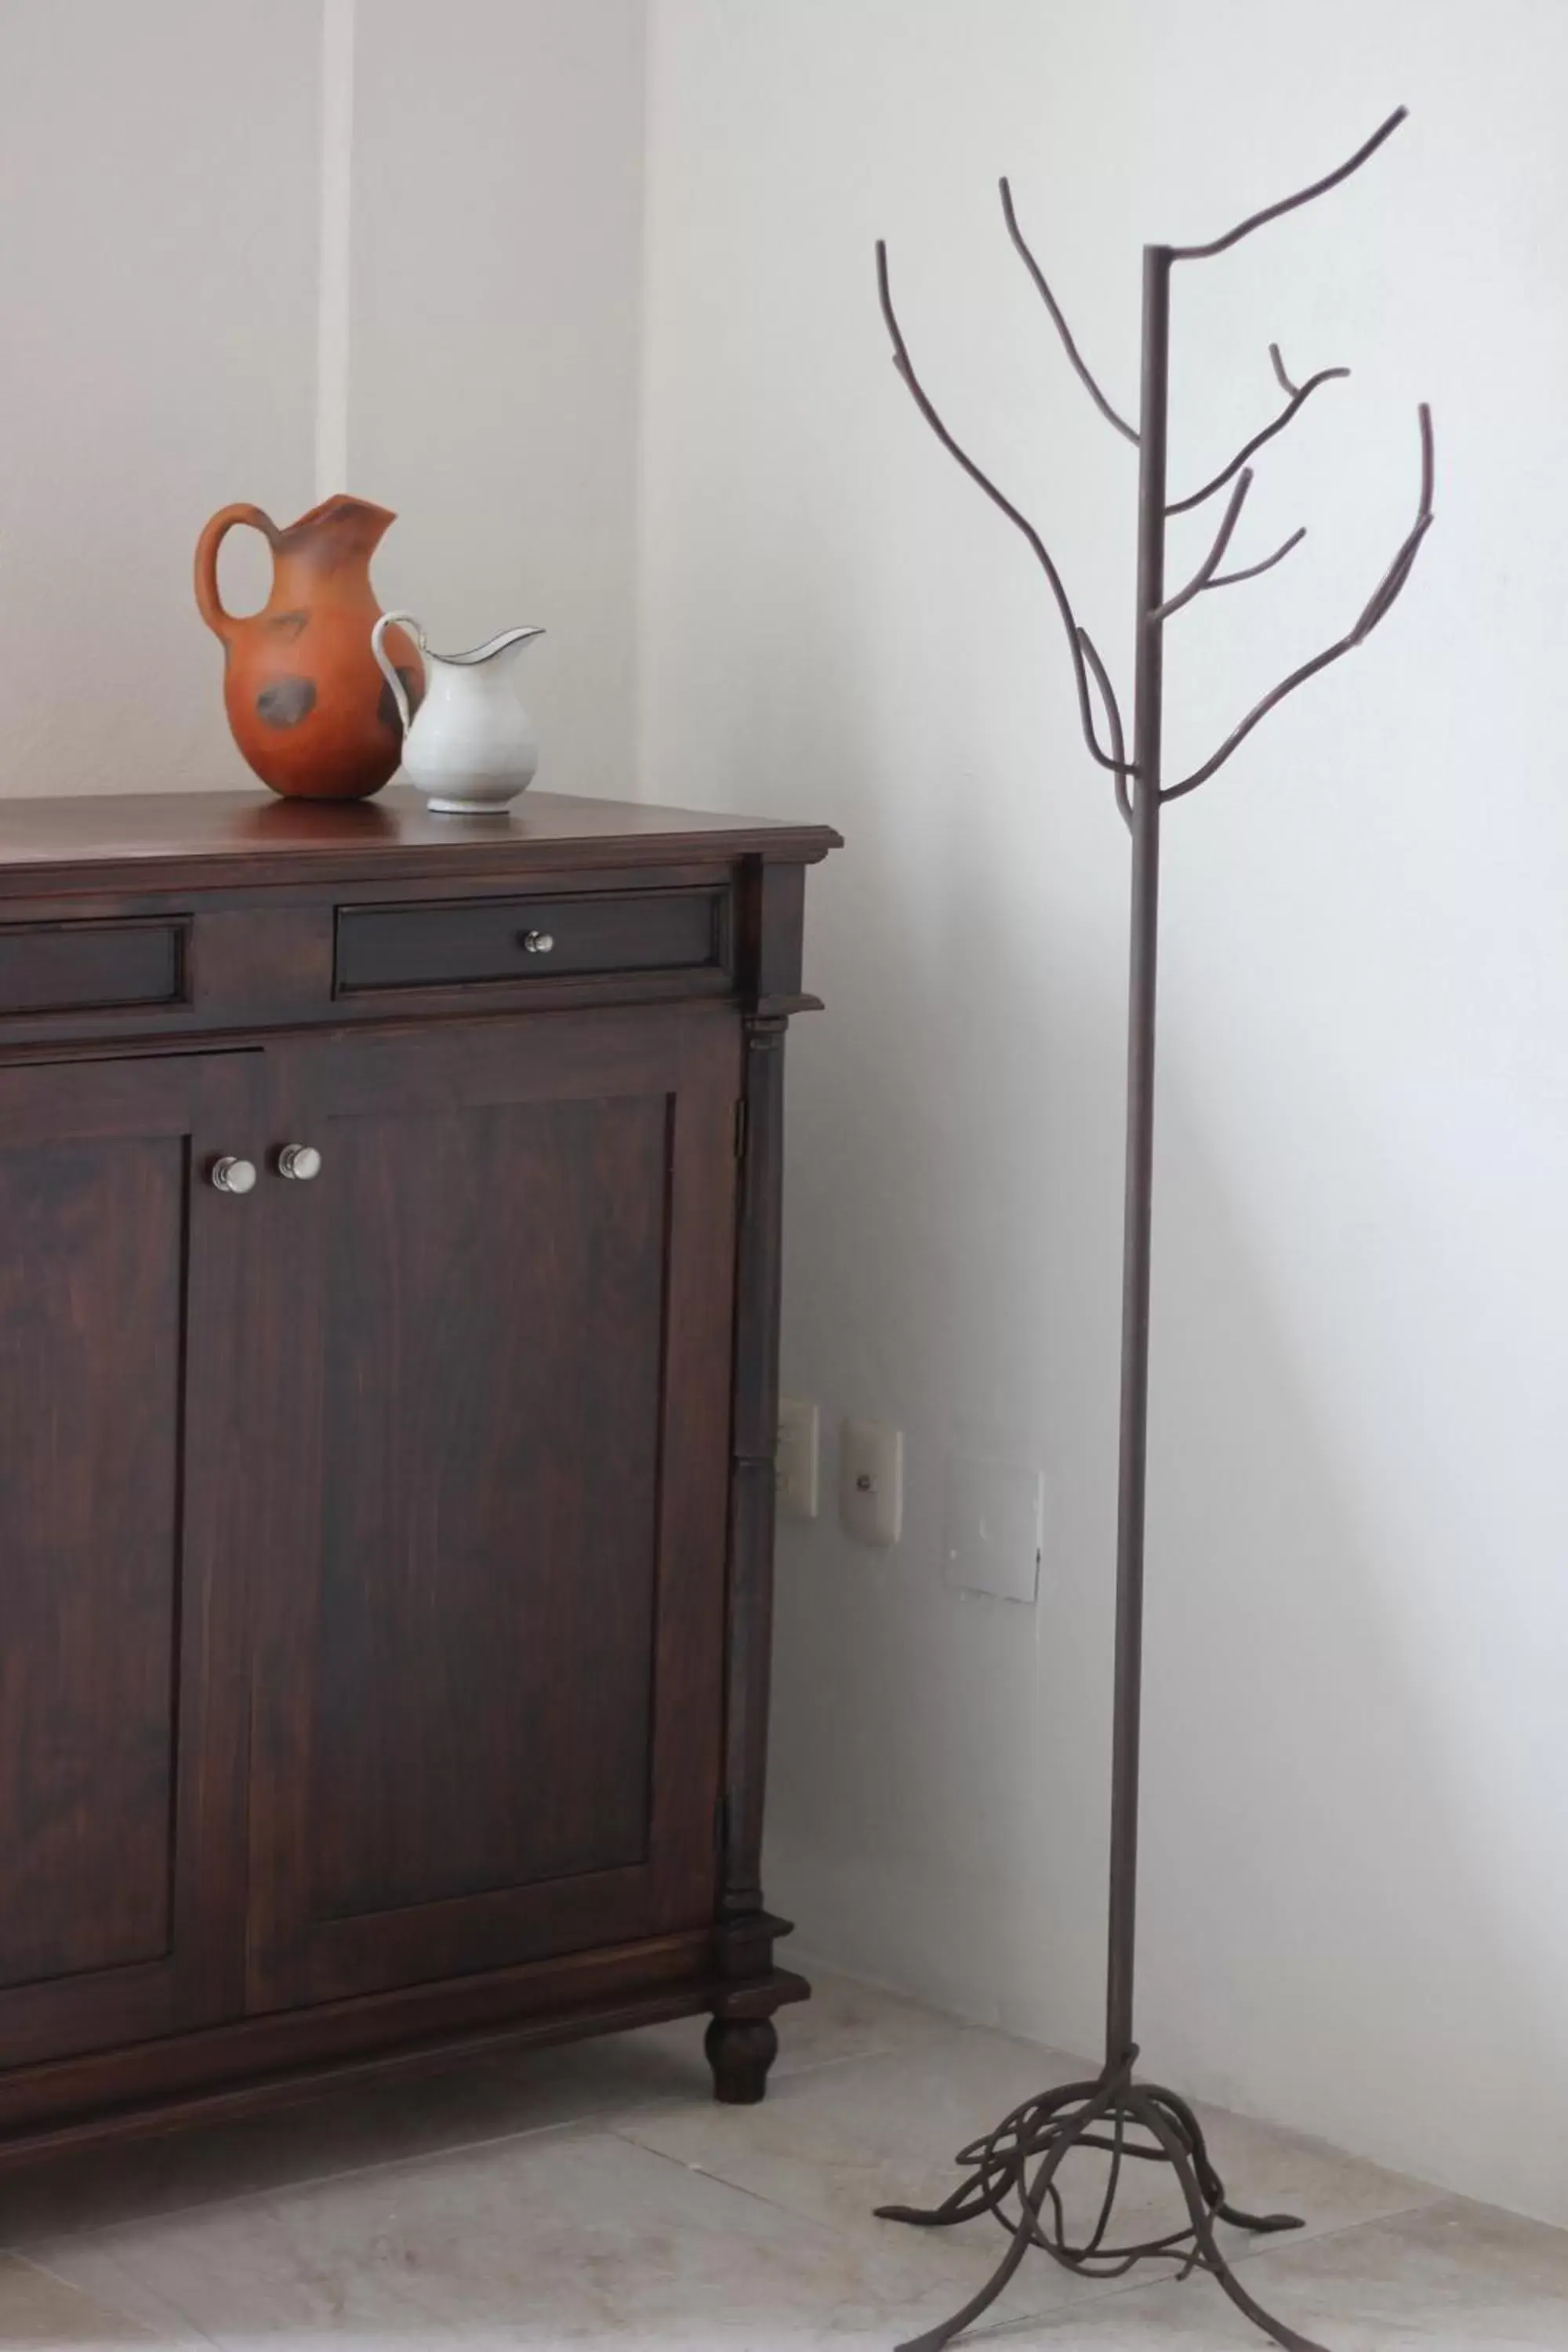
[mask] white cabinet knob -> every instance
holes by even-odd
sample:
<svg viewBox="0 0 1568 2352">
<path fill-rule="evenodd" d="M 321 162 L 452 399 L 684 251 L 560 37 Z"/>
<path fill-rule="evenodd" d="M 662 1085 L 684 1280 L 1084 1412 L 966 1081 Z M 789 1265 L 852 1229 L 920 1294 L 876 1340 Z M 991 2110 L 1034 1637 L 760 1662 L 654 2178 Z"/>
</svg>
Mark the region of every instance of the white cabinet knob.
<svg viewBox="0 0 1568 2352">
<path fill-rule="evenodd" d="M 242 1158 L 226 1156 L 218 1159 L 210 1169 L 210 1181 L 215 1188 L 232 1195 L 242 1195 L 253 1190 L 257 1182 L 257 1171 L 253 1163 Z"/>
</svg>

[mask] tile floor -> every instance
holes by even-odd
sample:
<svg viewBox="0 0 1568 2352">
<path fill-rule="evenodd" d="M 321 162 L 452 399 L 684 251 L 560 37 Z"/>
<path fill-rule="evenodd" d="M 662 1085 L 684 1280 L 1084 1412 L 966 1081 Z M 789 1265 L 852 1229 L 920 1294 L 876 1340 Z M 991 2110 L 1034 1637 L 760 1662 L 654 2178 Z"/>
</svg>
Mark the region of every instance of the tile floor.
<svg viewBox="0 0 1568 2352">
<path fill-rule="evenodd" d="M 107 2157 L 61 2160 L 0 2188 L 0 2347 L 199 2346 L 300 2352 L 317 2346 L 638 2352 L 847 2352 L 892 2344 L 944 2315 L 988 2273 L 1001 2239 L 976 2227 L 929 2237 L 871 2218 L 877 2201 L 942 2194 L 957 2144 L 1064 2072 L 1054 2053 L 842 1979 L 820 1979 L 813 2004 L 789 2012 L 768 2102 L 752 2110 L 711 2105 L 698 2021 L 344 2097 Z M 1283 2316 L 1337 2352 L 1568 2352 L 1568 2238 L 1277 2132 L 1217 2113 L 1207 2118 L 1220 2167 L 1253 2205 L 1303 2212 L 1306 2231 L 1243 2252 L 1247 2280 Z M 1036 2257 L 972 2341 L 1006 2352 L 1226 2352 L 1259 2342 L 1207 2280 L 1085 2286 Z M 1152 2167 L 1131 2184 L 1142 2218 L 1159 2211 L 1160 2177 Z"/>
</svg>

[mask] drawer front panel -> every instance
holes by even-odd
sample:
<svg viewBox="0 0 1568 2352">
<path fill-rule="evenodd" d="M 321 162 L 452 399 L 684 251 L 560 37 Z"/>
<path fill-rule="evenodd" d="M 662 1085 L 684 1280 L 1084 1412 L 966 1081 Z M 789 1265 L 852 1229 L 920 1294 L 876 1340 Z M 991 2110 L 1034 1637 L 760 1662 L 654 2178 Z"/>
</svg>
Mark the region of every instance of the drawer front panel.
<svg viewBox="0 0 1568 2352">
<path fill-rule="evenodd" d="M 86 921 L 54 925 L 0 926 L 0 1016 L 181 1003 L 185 1001 L 185 945 L 188 925 L 181 919 L 120 923 Z"/>
<path fill-rule="evenodd" d="M 336 989 L 339 995 L 372 991 L 657 971 L 718 971 L 723 966 L 726 894 L 719 888 L 447 902 L 423 906 L 342 908 L 338 916 Z"/>
</svg>

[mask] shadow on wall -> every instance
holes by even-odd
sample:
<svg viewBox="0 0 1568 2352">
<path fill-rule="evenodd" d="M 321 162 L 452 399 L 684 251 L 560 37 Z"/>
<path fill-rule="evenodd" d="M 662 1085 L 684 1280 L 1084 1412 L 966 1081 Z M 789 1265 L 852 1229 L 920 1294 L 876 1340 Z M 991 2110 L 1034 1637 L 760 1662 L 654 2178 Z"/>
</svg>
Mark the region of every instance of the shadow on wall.
<svg viewBox="0 0 1568 2352">
<path fill-rule="evenodd" d="M 972 740 L 925 747 L 926 805 L 890 817 L 905 782 L 853 658 L 824 638 L 807 653 L 816 688 L 806 762 L 849 846 L 814 890 L 809 973 L 830 1008 L 792 1040 L 785 1387 L 906 1429 L 906 1540 L 891 1556 L 858 1549 L 837 1532 L 828 1477 L 822 1521 L 781 1530 L 769 1893 L 823 1958 L 1066 2048 L 1095 2050 L 1100 2032 L 1112 1592 L 1126 908 L 1123 838 L 1093 779 L 992 772 Z M 1383 1560 L 1377 1509 L 1308 1374 L 1278 1272 L 1289 1231 L 1247 1223 L 1246 1181 L 1205 1118 L 1187 1038 L 1173 1018 L 1163 1035 L 1157 1222 L 1141 2023 L 1152 2071 L 1194 2092 L 1468 2187 L 1466 2102 L 1450 2086 L 1522 2072 L 1552 2023 L 1506 1929 L 1495 1876 L 1459 1780 L 1454 1739 Z M 957 1424 L 990 1417 L 1038 1431 L 1048 1486 L 1045 1575 L 1035 1611 L 952 1591 L 941 1582 L 943 1454 Z M 1521 2123 L 1521 2182 L 1558 2178 L 1546 2101 Z M 1323 1217 L 1357 1214 L 1354 1167 Z M 1489 2016 L 1465 2007 L 1477 1981 L 1497 1989 Z M 1449 1922 L 1436 1950 L 1424 1923 Z"/>
<path fill-rule="evenodd" d="M 963 676 L 922 714 L 954 713 L 952 740 L 890 751 L 851 648 L 821 640 L 806 655 L 815 688 L 810 763 L 849 847 L 813 896 L 809 971 L 829 1011 L 792 1038 L 784 1359 L 786 1383 L 822 1399 L 829 1424 L 845 1410 L 894 1419 L 907 1433 L 906 1540 L 891 1556 L 851 1547 L 834 1524 L 830 1479 L 823 1522 L 782 1532 L 772 1823 L 774 1900 L 798 1904 L 807 1945 L 975 2015 L 1016 2011 L 1020 1985 L 1052 1984 L 1079 2041 L 1096 2031 L 1105 1817 L 1115 1460 L 1115 1287 L 1120 1249 L 1121 943 L 1099 941 L 1048 869 L 1066 836 L 1104 872 L 1084 897 L 1118 903 L 1120 825 L 1092 776 L 1069 783 L 1000 770 L 965 726 Z M 1047 1567 L 1038 1612 L 956 1593 L 940 1580 L 945 1454 L 960 1426 L 1028 1430 L 1049 1480 Z"/>
<path fill-rule="evenodd" d="M 1184 1078 L 1182 1039 L 1167 1036 L 1159 1144 L 1163 1182 L 1157 1238 L 1142 1911 L 1144 2043 L 1159 2066 L 1176 2067 L 1207 2095 L 1464 2187 L 1472 2121 L 1458 2086 L 1490 2078 L 1529 2089 L 1528 2053 L 1547 2051 L 1556 2028 L 1508 1924 L 1497 1863 L 1487 1850 L 1429 1655 L 1413 1640 L 1381 1542 L 1377 1507 L 1305 1370 L 1277 1276 L 1289 1230 L 1252 1231 Z M 1550 2202 L 1563 2174 L 1549 2100 L 1538 2095 L 1518 2116 L 1521 2201 Z M 1358 1214 L 1353 1174 L 1325 1216 Z M 1492 1987 L 1490 2011 L 1477 2015 L 1468 1988 Z"/>
</svg>

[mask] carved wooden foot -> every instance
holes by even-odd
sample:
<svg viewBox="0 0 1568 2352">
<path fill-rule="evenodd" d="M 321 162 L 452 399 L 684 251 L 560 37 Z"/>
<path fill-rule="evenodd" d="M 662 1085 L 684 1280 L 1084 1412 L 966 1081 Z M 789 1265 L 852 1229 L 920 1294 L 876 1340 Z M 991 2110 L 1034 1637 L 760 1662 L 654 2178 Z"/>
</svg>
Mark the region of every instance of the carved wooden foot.
<svg viewBox="0 0 1568 2352">
<path fill-rule="evenodd" d="M 714 2016 L 707 2030 L 704 2047 L 714 2078 L 714 2098 L 725 2104 L 756 2104 L 764 2097 L 767 2074 L 778 2050 L 778 2034 L 769 2019 L 727 2019 Z"/>
</svg>

